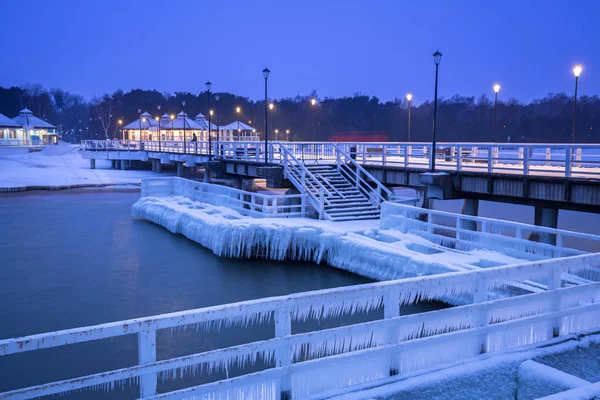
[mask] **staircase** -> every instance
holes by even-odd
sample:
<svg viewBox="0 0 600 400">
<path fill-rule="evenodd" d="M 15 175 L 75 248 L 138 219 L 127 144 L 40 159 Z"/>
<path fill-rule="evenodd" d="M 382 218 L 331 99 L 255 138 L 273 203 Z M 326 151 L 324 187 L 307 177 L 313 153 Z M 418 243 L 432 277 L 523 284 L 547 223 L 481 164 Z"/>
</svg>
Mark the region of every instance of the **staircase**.
<svg viewBox="0 0 600 400">
<path fill-rule="evenodd" d="M 294 175 L 299 175 L 303 167 L 307 169 L 310 173 L 305 175 L 306 189 L 316 197 L 320 197 L 321 193 L 320 188 L 324 188 L 323 192 L 324 198 L 324 210 L 325 218 L 334 221 L 364 220 L 373 219 L 378 219 L 380 215 L 379 207 L 373 204 L 366 195 L 356 188 L 356 185 L 349 180 L 333 165 L 299 165 L 297 164 L 288 166 Z"/>
</svg>

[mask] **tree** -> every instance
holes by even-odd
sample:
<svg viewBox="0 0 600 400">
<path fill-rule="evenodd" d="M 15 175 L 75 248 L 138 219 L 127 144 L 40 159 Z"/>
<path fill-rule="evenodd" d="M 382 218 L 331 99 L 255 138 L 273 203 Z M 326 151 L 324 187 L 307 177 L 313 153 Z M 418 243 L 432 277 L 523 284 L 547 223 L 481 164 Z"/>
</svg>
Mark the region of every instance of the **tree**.
<svg viewBox="0 0 600 400">
<path fill-rule="evenodd" d="M 97 117 L 100 122 L 101 126 L 104 131 L 105 138 L 109 139 L 109 130 L 112 123 L 114 117 L 113 114 L 115 110 L 115 104 L 113 101 L 112 97 L 106 94 L 101 98 L 96 98 L 96 97 L 92 100 L 92 104 L 95 111 Z"/>
</svg>

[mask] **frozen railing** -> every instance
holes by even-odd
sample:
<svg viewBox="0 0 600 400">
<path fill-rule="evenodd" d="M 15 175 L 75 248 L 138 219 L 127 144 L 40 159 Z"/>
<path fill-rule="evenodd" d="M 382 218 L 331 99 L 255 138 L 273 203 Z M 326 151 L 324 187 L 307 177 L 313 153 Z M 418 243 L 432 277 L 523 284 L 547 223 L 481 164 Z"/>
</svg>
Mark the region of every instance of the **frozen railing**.
<svg viewBox="0 0 600 400">
<path fill-rule="evenodd" d="M 493 353 L 600 329 L 600 283 L 561 288 L 563 275 L 585 272 L 600 267 L 600 253 L 576 256 L 472 271 L 430 276 L 316 291 L 242 302 L 22 337 L 0 341 L 0 356 L 4 356 L 134 334 L 138 343 L 138 364 L 129 367 L 0 393 L 0 399 L 24 399 L 73 391 L 98 389 L 113 390 L 130 384 L 139 385 L 140 398 L 185 398 L 189 396 L 206 395 L 211 399 L 280 398 L 292 399 L 321 393 L 379 379 L 473 358 L 483 353 Z M 265 323 L 274 324 L 274 338 L 157 361 L 157 330 L 194 327 L 203 335 L 226 326 L 233 327 Z M 341 315 L 358 313 L 377 309 L 383 311 L 383 319 L 294 334 L 293 324 L 310 319 L 320 320 Z M 548 291 L 489 301 L 489 291 L 522 281 L 533 279 L 544 282 Z M 459 298 L 470 305 L 400 316 L 402 306 L 416 302 L 450 297 Z M 215 373 L 214 382 L 157 395 L 157 381 L 186 378 L 191 374 L 207 376 Z M 259 361 L 264 362 L 264 371 L 250 373 L 244 369 Z M 238 376 L 229 375 L 235 368 L 239 368 Z M 222 372 L 229 374 L 223 380 Z"/>
<path fill-rule="evenodd" d="M 492 174 L 498 173 L 527 175 L 538 175 L 564 177 L 589 177 L 597 179 L 600 175 L 600 144 L 508 144 L 486 143 L 436 143 L 436 170 L 449 171 L 478 172 Z M 339 144 L 359 162 L 364 165 L 374 165 L 426 170 L 431 168 L 431 143 L 343 143 Z"/>
<path fill-rule="evenodd" d="M 256 217 L 306 217 L 308 213 L 307 194 L 285 195 L 269 195 L 246 191 L 215 184 L 204 183 L 176 177 L 165 177 L 163 178 L 146 178 L 142 179 L 141 197 L 160 197 L 177 195 L 186 197 L 192 200 L 219 206 L 225 206 L 235 210 L 244 215 Z"/>
<path fill-rule="evenodd" d="M 387 202 L 382 205 L 381 229 L 395 229 L 420 235 L 436 243 L 444 245 L 450 245 L 460 250 L 469 250 L 481 248 L 491 250 L 495 250 L 521 258 L 526 254 L 533 259 L 581 254 L 585 252 L 582 245 L 588 245 L 591 250 L 600 251 L 600 236 L 596 235 L 502 220 L 459 214 Z M 557 245 L 546 244 L 551 241 Z"/>
</svg>

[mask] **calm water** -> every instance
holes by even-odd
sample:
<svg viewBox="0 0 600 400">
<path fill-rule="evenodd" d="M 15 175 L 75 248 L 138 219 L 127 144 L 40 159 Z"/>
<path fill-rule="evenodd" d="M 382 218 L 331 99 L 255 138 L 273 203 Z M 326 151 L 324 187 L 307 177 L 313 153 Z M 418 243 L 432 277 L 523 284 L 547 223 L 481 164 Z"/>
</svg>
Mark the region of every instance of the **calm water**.
<svg viewBox="0 0 600 400">
<path fill-rule="evenodd" d="M 368 279 L 332 268 L 304 263 L 222 259 L 193 242 L 148 222 L 135 220 L 131 216 L 131 206 L 139 197 L 139 193 L 113 192 L 61 192 L 57 193 L 0 196 L 0 327 L 0 339 L 233 302 L 310 290 L 365 283 Z M 0 358 L 0 392 L 28 385 L 57 380 L 134 364 L 137 356 L 137 345 L 133 335 L 109 340 Z M 223 331 L 217 334 L 175 333 L 158 331 L 158 359 L 166 358 L 272 336 L 273 326 Z M 97 397 L 88 393 L 68 397 L 83 398 Z M 129 390 L 123 397 L 135 397 L 135 390 Z"/>
</svg>

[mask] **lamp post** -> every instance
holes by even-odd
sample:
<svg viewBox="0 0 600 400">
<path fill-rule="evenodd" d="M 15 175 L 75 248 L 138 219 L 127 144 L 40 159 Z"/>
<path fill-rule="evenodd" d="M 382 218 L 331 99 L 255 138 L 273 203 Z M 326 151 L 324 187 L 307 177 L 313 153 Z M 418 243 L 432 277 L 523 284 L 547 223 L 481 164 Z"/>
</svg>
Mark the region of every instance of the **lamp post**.
<svg viewBox="0 0 600 400">
<path fill-rule="evenodd" d="M 186 104 L 186 102 L 184 101 L 182 101 L 182 109 L 183 129 L 183 149 L 184 155 L 186 152 L 186 121 L 184 108 Z"/>
<path fill-rule="evenodd" d="M 238 142 L 240 138 L 240 115 L 241 109 L 238 105 L 238 107 L 236 107 L 237 118 L 238 126 Z"/>
<path fill-rule="evenodd" d="M 209 113 L 208 120 L 208 130 L 209 152 L 209 160 L 212 160 L 212 149 L 211 128 L 211 122 L 210 101 L 210 93 L 211 87 L 212 85 L 210 81 L 206 81 L 207 95 L 207 109 L 209 110 L 208 115 Z"/>
<path fill-rule="evenodd" d="M 220 97 L 219 95 L 215 95 L 216 105 L 216 116 L 217 136 L 217 143 L 218 155 L 220 155 L 220 130 L 218 114 L 219 106 L 219 101 Z"/>
<path fill-rule="evenodd" d="M 270 72 L 269 68 L 265 68 L 262 72 L 263 72 L 263 76 L 265 81 L 265 165 L 268 165 L 268 92 L 267 88 L 268 84 L 268 79 Z"/>
<path fill-rule="evenodd" d="M 575 88 L 573 105 L 572 128 L 572 142 L 575 143 L 576 121 L 576 113 L 577 97 L 578 83 L 578 79 L 582 71 L 582 67 L 580 65 L 576 65 L 573 69 L 573 72 L 575 76 Z"/>
<path fill-rule="evenodd" d="M 271 114 L 270 113 L 271 120 L 271 124 L 269 124 L 273 127 L 274 126 L 273 121 L 273 115 L 274 105 L 273 103 L 269 103 L 269 110 Z M 276 140 L 277 142 L 277 138 L 276 136 Z"/>
<path fill-rule="evenodd" d="M 317 141 L 316 140 L 315 125 L 315 112 L 313 109 L 313 142 Z M 310 101 L 312 106 L 316 106 L 317 102 L 318 101 L 314 98 L 313 97 Z"/>
<path fill-rule="evenodd" d="M 497 137 L 497 111 L 498 93 L 500 89 L 500 85 L 496 83 L 495 85 L 494 83 L 493 89 L 495 93 L 494 109 L 493 116 L 493 140 L 495 141 Z"/>
<path fill-rule="evenodd" d="M 275 134 L 275 138 L 277 142 L 278 139 L 278 129 L 276 129 L 274 130 Z"/>
<path fill-rule="evenodd" d="M 433 55 L 436 68 L 435 79 L 434 105 L 433 126 L 432 138 L 431 161 L 430 163 L 432 172 L 435 171 L 436 141 L 436 135 L 437 103 L 438 83 L 438 79 L 439 65 L 441 60 L 442 54 L 437 50 Z"/>
<path fill-rule="evenodd" d="M 125 140 L 124 135 L 124 133 L 121 127 L 123 122 L 122 119 L 119 119 L 118 122 L 119 127 L 119 131 L 122 135 L 122 140 Z M 75 129 L 74 132 L 74 137 L 76 137 L 75 134 Z"/>
<path fill-rule="evenodd" d="M 286 140 L 289 141 L 289 136 L 290 130 L 288 129 L 286 129 Z"/>
<path fill-rule="evenodd" d="M 408 102 L 408 142 L 411 142 L 411 106 L 412 94 L 410 93 L 409 92 L 406 96 L 406 98 Z"/>
<path fill-rule="evenodd" d="M 159 144 L 159 152 L 161 152 L 161 139 L 160 120 L 160 112 L 161 106 L 157 104 L 157 108 L 159 116 L 158 115 L 157 122 L 157 132 Z"/>
<path fill-rule="evenodd" d="M 140 151 L 142 147 L 142 137 L 141 133 L 142 129 L 141 125 L 142 121 L 141 112 L 143 111 L 140 109 L 138 109 L 139 119 L 139 137 Z"/>
</svg>

